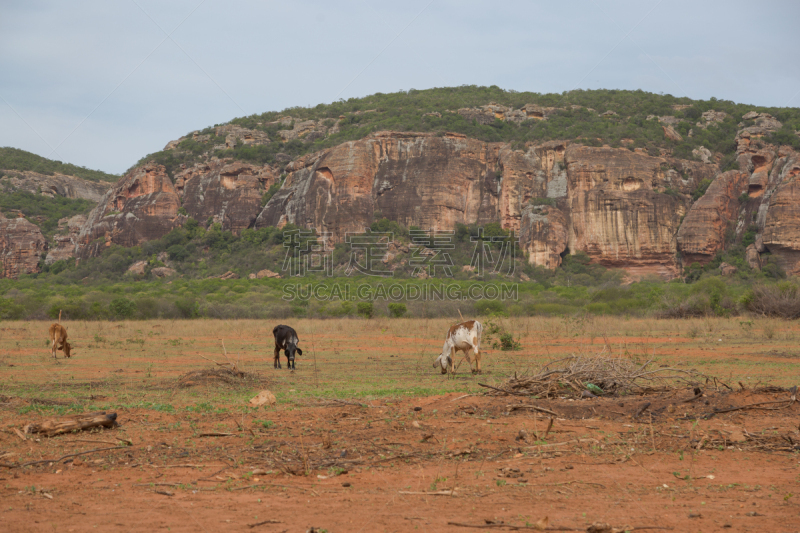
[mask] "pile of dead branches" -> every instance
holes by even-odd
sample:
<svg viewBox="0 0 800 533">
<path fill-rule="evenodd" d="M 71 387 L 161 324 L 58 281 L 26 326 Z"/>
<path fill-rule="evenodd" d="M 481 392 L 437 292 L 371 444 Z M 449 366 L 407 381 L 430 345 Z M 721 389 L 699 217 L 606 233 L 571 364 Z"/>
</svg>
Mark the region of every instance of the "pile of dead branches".
<svg viewBox="0 0 800 533">
<path fill-rule="evenodd" d="M 229 368 L 216 368 L 189 372 L 179 377 L 177 386 L 181 388 L 186 388 L 196 386 L 213 386 L 217 385 L 238 386 L 259 382 L 260 378 L 257 375 Z"/>
<path fill-rule="evenodd" d="M 536 375 L 515 376 L 500 386 L 480 385 L 488 388 L 487 395 L 503 395 L 531 396 L 539 398 L 574 398 L 600 396 L 638 395 L 669 391 L 679 386 L 693 385 L 702 378 L 697 372 L 665 367 L 651 368 L 652 359 L 642 364 L 627 358 L 609 356 L 601 354 L 595 356 L 577 355 L 548 363 Z"/>
</svg>

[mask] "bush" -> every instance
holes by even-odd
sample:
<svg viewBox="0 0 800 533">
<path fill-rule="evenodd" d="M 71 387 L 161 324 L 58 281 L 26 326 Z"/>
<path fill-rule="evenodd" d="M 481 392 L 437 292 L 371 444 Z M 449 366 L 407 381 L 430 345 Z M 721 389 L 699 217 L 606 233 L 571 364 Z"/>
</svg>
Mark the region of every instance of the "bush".
<svg viewBox="0 0 800 533">
<path fill-rule="evenodd" d="M 369 319 L 374 316 L 374 307 L 372 302 L 359 302 L 357 305 L 357 313 L 362 316 Z"/>
<path fill-rule="evenodd" d="M 189 253 L 183 245 L 176 244 L 171 246 L 167 250 L 170 259 L 177 261 L 182 261 L 189 257 Z"/>
<path fill-rule="evenodd" d="M 521 349 L 521 345 L 519 341 L 515 339 L 511 333 L 505 332 L 500 335 L 499 343 L 494 343 L 492 347 L 501 349 L 503 351 L 510 351 L 517 350 Z"/>
<path fill-rule="evenodd" d="M 175 306 L 178 312 L 180 317 L 185 318 L 195 318 L 200 315 L 199 310 L 199 305 L 197 301 L 193 298 L 183 298 L 175 301 Z"/>
<path fill-rule="evenodd" d="M 766 316 L 779 317 L 789 319 L 795 319 L 800 318 L 800 288 L 795 282 L 785 281 L 772 286 L 759 285 L 753 288 L 752 293 L 743 298 L 743 302 L 749 311 Z"/>
<path fill-rule="evenodd" d="M 24 310 L 23 306 L 14 302 L 12 299 L 0 298 L 0 320 L 17 320 L 23 318 Z"/>
<path fill-rule="evenodd" d="M 114 318 L 121 319 L 129 319 L 133 317 L 137 308 L 136 303 L 126 298 L 116 298 L 109 303 L 109 312 Z"/>
<path fill-rule="evenodd" d="M 693 200 L 697 200 L 703 196 L 712 182 L 712 180 L 706 178 L 700 182 L 695 190 L 692 195 Z"/>
<path fill-rule="evenodd" d="M 553 198 L 548 198 L 534 197 L 529 200 L 529 203 L 534 206 L 546 205 L 547 206 L 556 206 L 556 202 Z"/>
<path fill-rule="evenodd" d="M 388 303 L 388 307 L 391 317 L 399 318 L 405 315 L 407 311 L 406 305 L 401 303 Z"/>
<path fill-rule="evenodd" d="M 493 315 L 498 316 L 507 316 L 503 302 L 495 300 L 480 300 L 474 304 L 476 312 L 480 315 L 491 316 Z"/>
</svg>

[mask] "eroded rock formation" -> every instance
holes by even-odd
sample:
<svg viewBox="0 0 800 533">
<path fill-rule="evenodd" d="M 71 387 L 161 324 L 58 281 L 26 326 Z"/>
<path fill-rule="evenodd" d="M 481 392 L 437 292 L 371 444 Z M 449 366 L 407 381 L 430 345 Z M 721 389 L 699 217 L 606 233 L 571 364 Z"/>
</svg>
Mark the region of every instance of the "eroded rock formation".
<svg viewBox="0 0 800 533">
<path fill-rule="evenodd" d="M 30 171 L 0 170 L 0 190 L 14 191 L 18 190 L 50 197 L 59 196 L 72 199 L 83 199 L 98 202 L 107 191 L 112 187 L 112 183 L 90 181 L 75 177 L 61 174 L 48 175 Z"/>
<path fill-rule="evenodd" d="M 624 268 L 634 276 L 653 274 L 666 278 L 677 277 L 679 270 L 675 257 L 677 250 L 676 236 L 681 220 L 687 209 L 688 195 L 703 178 L 714 175 L 717 166 L 694 162 L 658 158 L 614 148 L 594 148 L 570 144 L 565 156 L 569 181 L 569 208 L 571 220 L 568 250 L 572 252 L 585 251 L 594 261 L 611 267 Z"/>
<path fill-rule="evenodd" d="M 183 223 L 183 217 L 178 214 L 180 199 L 163 166 L 149 163 L 130 171 L 110 190 L 103 197 L 96 208 L 91 211 L 79 235 L 80 247 L 80 255 L 87 256 L 96 255 L 103 247 L 118 244 L 124 246 L 134 246 L 150 240 L 159 238 Z"/>
<path fill-rule="evenodd" d="M 724 249 L 726 240 L 726 233 L 729 233 L 736 221 L 740 206 L 738 199 L 748 186 L 748 174 L 733 170 L 721 174 L 715 178 L 705 193 L 691 208 L 685 218 L 677 234 L 678 247 L 687 265 L 696 262 L 703 264 L 707 263 L 720 251 Z"/>
<path fill-rule="evenodd" d="M 46 264 L 51 264 L 56 261 L 61 260 L 65 260 L 74 257 L 76 248 L 80 241 L 80 232 L 87 220 L 86 215 L 76 215 L 67 219 L 63 219 L 59 220 L 59 231 L 53 238 L 53 242 L 48 251 L 46 259 Z"/>
<path fill-rule="evenodd" d="M 176 190 L 183 199 L 183 205 L 188 215 L 199 221 L 204 221 L 210 216 L 218 217 L 224 229 L 237 233 L 253 224 L 260 210 L 262 197 L 268 188 L 279 180 L 279 174 L 269 166 L 259 166 L 227 160 L 213 160 L 206 163 L 197 164 L 176 174 L 175 179 Z"/>
<path fill-rule="evenodd" d="M 800 154 L 792 152 L 788 155 L 779 159 L 780 166 L 775 169 L 780 171 L 775 172 L 778 184 L 774 192 L 769 199 L 763 229 L 763 244 L 767 250 L 778 258 L 778 263 L 786 272 L 800 276 Z"/>
<path fill-rule="evenodd" d="M 0 260 L 2 260 L 2 269 L 0 277 L 9 278 L 16 278 L 21 274 L 35 273 L 40 271 L 38 264 L 42 255 L 47 249 L 46 241 L 39 227 L 24 218 L 6 218 L 0 213 Z"/>
</svg>

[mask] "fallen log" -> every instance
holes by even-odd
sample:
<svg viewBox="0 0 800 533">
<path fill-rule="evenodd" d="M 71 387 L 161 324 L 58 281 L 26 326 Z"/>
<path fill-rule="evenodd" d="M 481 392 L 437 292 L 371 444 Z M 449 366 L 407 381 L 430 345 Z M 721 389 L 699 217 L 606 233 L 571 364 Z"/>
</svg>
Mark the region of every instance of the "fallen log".
<svg viewBox="0 0 800 533">
<path fill-rule="evenodd" d="M 94 412 L 57 419 L 49 419 L 40 424 L 27 424 L 24 428 L 24 434 L 40 434 L 46 436 L 51 436 L 98 427 L 113 428 L 116 424 L 117 413 Z"/>
</svg>

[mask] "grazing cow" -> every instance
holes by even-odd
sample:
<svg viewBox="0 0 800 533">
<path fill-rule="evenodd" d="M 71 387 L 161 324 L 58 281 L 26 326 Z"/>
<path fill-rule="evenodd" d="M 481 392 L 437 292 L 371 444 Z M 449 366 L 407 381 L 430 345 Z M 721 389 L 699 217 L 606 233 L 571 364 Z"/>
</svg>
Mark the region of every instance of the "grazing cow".
<svg viewBox="0 0 800 533">
<path fill-rule="evenodd" d="M 478 321 L 470 320 L 454 325 L 449 328 L 441 354 L 437 358 L 434 363 L 434 368 L 440 367 L 442 374 L 446 374 L 449 368 L 451 373 L 455 373 L 454 364 L 455 351 L 463 351 L 468 362 L 473 373 L 481 373 L 480 362 L 480 345 L 482 330 L 482 326 Z M 476 368 L 472 370 L 472 365 L 469 354 L 470 349 L 474 352 L 476 364 Z"/>
<path fill-rule="evenodd" d="M 295 369 L 295 353 L 302 355 L 302 350 L 297 345 L 299 341 L 295 330 L 289 326 L 283 325 L 278 325 L 273 330 L 273 334 L 275 338 L 274 359 L 274 368 L 281 369 L 280 358 L 280 350 L 283 350 L 287 358 L 287 367 L 290 369 Z"/>
<path fill-rule="evenodd" d="M 53 357 L 56 358 L 57 349 L 61 349 L 67 358 L 71 357 L 71 346 L 69 342 L 67 342 L 67 330 L 62 325 L 55 323 L 49 327 L 49 333 L 52 345 L 51 348 Z"/>
</svg>

